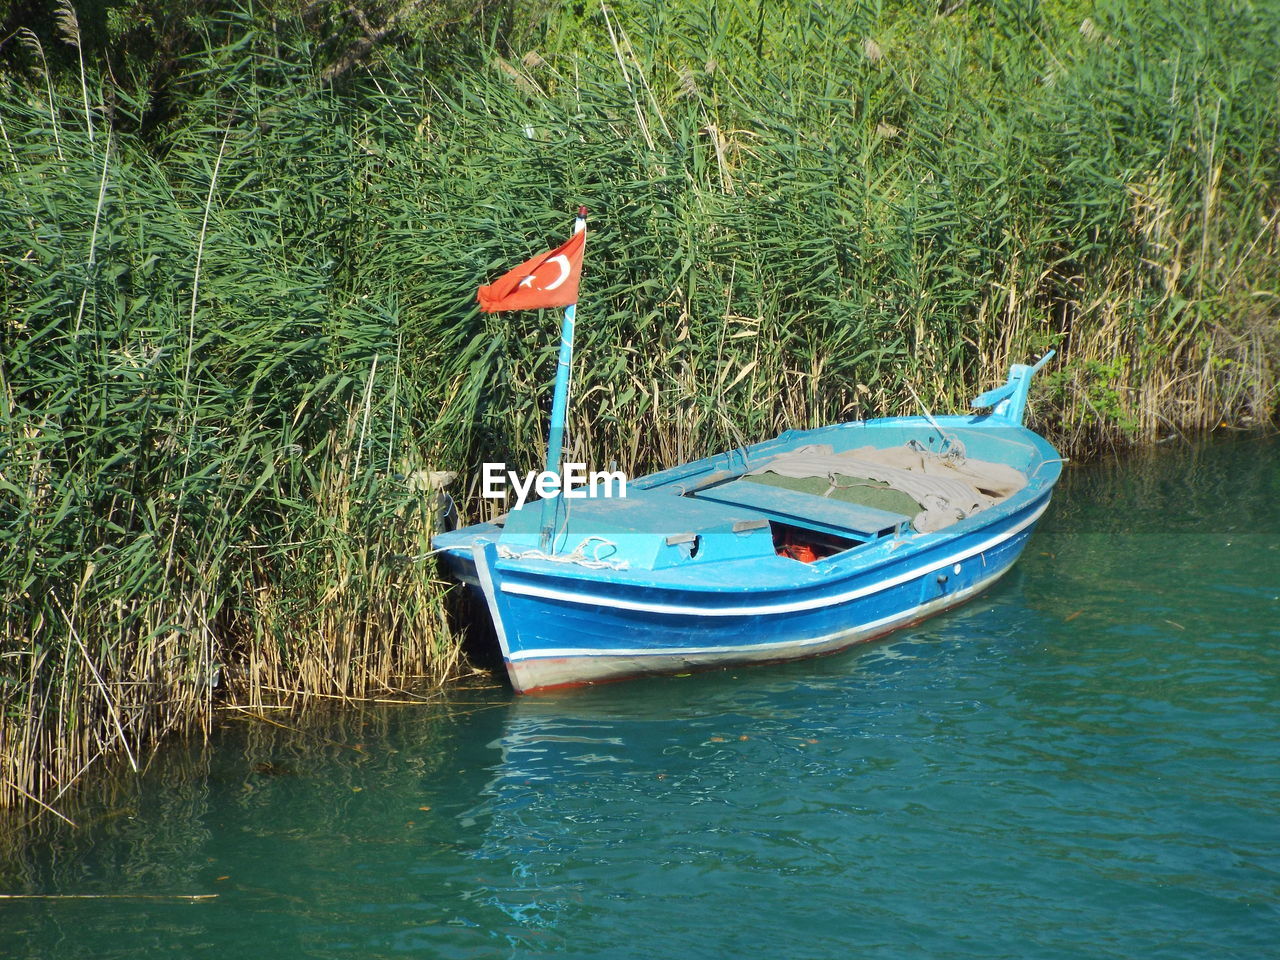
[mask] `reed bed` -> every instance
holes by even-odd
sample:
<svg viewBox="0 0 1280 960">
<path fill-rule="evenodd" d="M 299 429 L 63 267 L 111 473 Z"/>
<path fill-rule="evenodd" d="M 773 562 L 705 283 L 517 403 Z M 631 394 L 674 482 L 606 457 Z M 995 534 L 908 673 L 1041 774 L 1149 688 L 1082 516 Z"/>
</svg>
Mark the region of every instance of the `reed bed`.
<svg viewBox="0 0 1280 960">
<path fill-rule="evenodd" d="M 165 731 L 207 728 L 217 703 L 258 706 L 373 696 L 455 670 L 460 657 L 428 546 L 436 502 L 426 471 L 457 470 L 456 494 L 470 519 L 500 508 L 476 497 L 480 461 L 535 468 L 544 442 L 558 318 L 549 314 L 481 316 L 472 302 L 477 284 L 566 235 L 579 202 L 591 208 L 568 457 L 637 473 L 793 428 L 872 414 L 959 409 L 1014 362 L 1059 349 L 1033 403 L 1034 420 L 1073 456 L 1216 425 L 1258 423 L 1276 418 L 1280 217 L 1278 13 L 1266 5 L 1144 2 L 978 4 L 625 2 L 561 9 L 475 7 L 471 42 L 403 24 L 372 41 L 316 38 L 316 22 L 286 6 L 216 6 L 180 61 L 182 99 L 159 121 L 146 87 L 119 81 L 88 45 L 54 57 L 33 35 L 0 76 L 0 323 L 0 591 L 0 803 L 52 807 L 101 758 L 138 764 Z"/>
</svg>

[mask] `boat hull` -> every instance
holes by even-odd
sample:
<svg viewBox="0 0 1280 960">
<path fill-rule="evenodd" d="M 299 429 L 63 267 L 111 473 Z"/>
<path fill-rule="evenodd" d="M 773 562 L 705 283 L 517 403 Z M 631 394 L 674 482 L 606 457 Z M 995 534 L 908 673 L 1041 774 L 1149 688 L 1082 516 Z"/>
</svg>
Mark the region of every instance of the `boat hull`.
<svg viewBox="0 0 1280 960">
<path fill-rule="evenodd" d="M 858 644 L 874 640 L 960 605 L 990 585 L 1011 568 L 1011 564 L 974 586 L 894 614 L 823 635 L 787 640 L 700 647 L 660 647 L 652 650 L 630 649 L 614 652 L 601 648 L 557 655 L 541 653 L 508 661 L 508 674 L 515 691 L 525 693 L 537 693 L 583 685 L 652 676 L 667 675 L 806 659 L 838 653 Z M 629 625 L 619 629 L 634 629 Z"/>
<path fill-rule="evenodd" d="M 679 673 L 808 658 L 833 653 L 879 637 L 966 602 L 999 579 L 1017 560 L 1049 500 L 1047 495 L 1014 514 L 923 551 L 904 551 L 900 558 L 869 566 L 852 564 L 810 584 L 773 591 L 713 591 L 615 583 L 528 569 L 528 565 L 501 562 L 492 544 L 476 544 L 472 569 L 457 572 L 476 585 L 489 608 L 514 690 L 525 693 L 652 675 Z"/>
<path fill-rule="evenodd" d="M 807 658 L 836 652 L 960 605 L 992 584 L 1013 566 L 1048 506 L 1063 460 L 1047 441 L 1008 416 L 993 415 L 889 418 L 814 428 L 684 464 L 629 482 L 624 500 L 561 500 L 543 514 L 542 503 L 519 506 L 500 519 L 436 536 L 433 544 L 454 576 L 480 594 L 488 609 L 512 686 L 521 693 L 630 678 Z M 843 468 L 878 471 L 873 455 L 904 455 L 921 470 L 885 474 L 918 505 L 939 498 L 959 515 L 937 524 L 884 500 L 833 497 L 834 490 L 874 485 L 874 478 L 838 487 Z M 798 475 L 828 479 L 827 493 L 759 483 L 755 478 L 768 471 L 782 477 L 798 459 L 805 460 Z M 920 488 L 930 477 L 964 470 L 974 486 Z M 1016 393 L 1021 382 L 1012 374 L 1006 390 Z M 985 503 L 965 499 L 981 490 Z"/>
</svg>

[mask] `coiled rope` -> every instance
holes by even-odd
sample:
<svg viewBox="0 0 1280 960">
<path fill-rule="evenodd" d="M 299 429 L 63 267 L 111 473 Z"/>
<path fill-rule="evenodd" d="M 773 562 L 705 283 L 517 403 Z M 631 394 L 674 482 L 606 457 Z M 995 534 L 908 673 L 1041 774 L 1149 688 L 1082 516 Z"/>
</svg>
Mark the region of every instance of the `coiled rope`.
<svg viewBox="0 0 1280 960">
<path fill-rule="evenodd" d="M 610 560 L 599 555 L 602 548 L 609 547 L 615 551 L 619 548 L 616 543 L 598 535 L 585 537 L 570 553 L 549 554 L 541 550 L 535 549 L 516 551 L 502 544 L 497 545 L 497 554 L 502 559 L 515 559 L 540 560 L 561 563 L 570 563 L 592 569 L 626 570 L 630 567 L 626 560 Z"/>
</svg>

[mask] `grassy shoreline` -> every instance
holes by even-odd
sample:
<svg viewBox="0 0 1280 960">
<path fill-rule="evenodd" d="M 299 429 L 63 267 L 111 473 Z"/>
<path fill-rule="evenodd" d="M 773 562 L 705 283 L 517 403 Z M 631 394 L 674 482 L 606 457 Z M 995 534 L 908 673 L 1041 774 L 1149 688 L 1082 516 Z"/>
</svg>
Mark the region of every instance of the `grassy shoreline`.
<svg viewBox="0 0 1280 960">
<path fill-rule="evenodd" d="M 478 282 L 565 235 L 578 202 L 592 208 L 568 458 L 642 472 L 799 426 L 914 410 L 913 392 L 933 410 L 958 410 L 1013 363 L 1058 348 L 1033 404 L 1033 424 L 1075 457 L 1219 426 L 1273 423 L 1280 408 L 1280 159 L 1270 135 L 1280 126 L 1279 14 L 1244 3 L 1061 3 L 965 5 L 942 17 L 933 4 L 595 4 L 523 19 L 493 4 L 474 7 L 474 40 L 450 48 L 440 23 L 402 24 L 373 46 L 322 34 L 288 6 L 208 5 L 176 64 L 167 111 L 157 114 L 155 73 L 122 70 L 65 16 L 50 34 L 9 37 L 0 84 L 0 323 L 0 805 L 52 805 L 101 761 L 138 763 L 167 731 L 207 729 L 220 702 L 256 707 L 369 696 L 450 676 L 460 663 L 441 582 L 426 555 L 435 503 L 423 471 L 459 470 L 465 509 L 477 513 L 476 465 L 487 459 L 534 467 L 541 456 L 555 338 L 549 315 L 480 316 L 471 302 Z"/>
</svg>

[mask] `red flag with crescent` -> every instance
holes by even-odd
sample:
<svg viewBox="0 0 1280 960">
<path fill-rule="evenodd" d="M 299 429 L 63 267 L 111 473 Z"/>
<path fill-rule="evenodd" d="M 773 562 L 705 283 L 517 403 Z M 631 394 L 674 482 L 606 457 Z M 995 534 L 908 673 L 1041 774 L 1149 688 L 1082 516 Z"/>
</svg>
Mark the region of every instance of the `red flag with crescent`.
<svg viewBox="0 0 1280 960">
<path fill-rule="evenodd" d="M 482 312 L 492 312 L 568 306 L 577 302 L 585 239 L 585 229 L 578 231 L 563 245 L 528 260 L 508 272 L 492 284 L 479 287 L 477 296 Z"/>
</svg>

